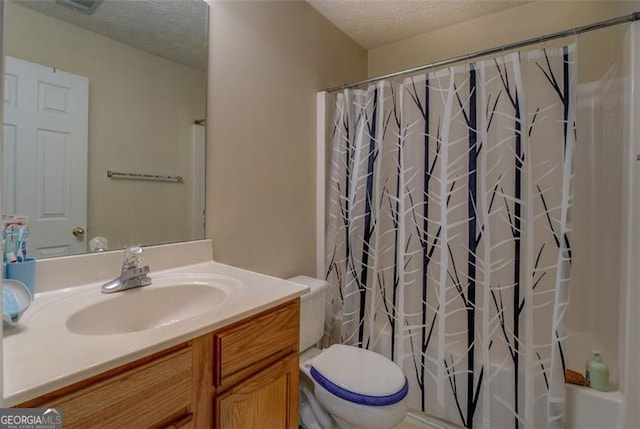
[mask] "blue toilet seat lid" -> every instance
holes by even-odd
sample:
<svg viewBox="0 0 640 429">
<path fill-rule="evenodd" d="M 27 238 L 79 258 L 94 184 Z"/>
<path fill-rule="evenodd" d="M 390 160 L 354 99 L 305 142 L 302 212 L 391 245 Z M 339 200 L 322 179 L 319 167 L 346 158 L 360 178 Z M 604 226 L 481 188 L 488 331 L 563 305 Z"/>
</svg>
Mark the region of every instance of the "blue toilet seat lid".
<svg viewBox="0 0 640 429">
<path fill-rule="evenodd" d="M 399 367 L 394 363 L 380 354 L 367 350 L 351 346 L 339 345 L 333 345 L 315 357 L 311 363 L 311 377 L 321 386 L 336 396 L 353 403 L 372 406 L 381 406 L 390 405 L 400 402 L 408 394 L 408 383 L 406 378 Z"/>
</svg>

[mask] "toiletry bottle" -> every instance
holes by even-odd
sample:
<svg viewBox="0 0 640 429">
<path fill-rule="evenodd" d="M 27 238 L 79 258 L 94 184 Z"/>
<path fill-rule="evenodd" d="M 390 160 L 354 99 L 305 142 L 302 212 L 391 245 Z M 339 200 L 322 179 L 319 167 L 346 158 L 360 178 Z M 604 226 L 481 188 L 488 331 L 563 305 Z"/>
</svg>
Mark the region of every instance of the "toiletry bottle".
<svg viewBox="0 0 640 429">
<path fill-rule="evenodd" d="M 592 389 L 605 392 L 609 390 L 609 369 L 607 365 L 602 362 L 602 358 L 599 351 L 592 351 L 592 358 L 587 362 L 586 369 L 586 375 L 589 385 Z"/>
</svg>

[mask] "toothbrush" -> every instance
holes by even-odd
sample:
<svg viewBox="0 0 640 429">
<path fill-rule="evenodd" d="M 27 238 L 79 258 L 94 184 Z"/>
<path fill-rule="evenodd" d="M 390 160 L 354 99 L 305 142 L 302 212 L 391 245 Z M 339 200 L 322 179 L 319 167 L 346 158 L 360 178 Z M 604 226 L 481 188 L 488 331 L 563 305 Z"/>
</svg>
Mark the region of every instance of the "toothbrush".
<svg viewBox="0 0 640 429">
<path fill-rule="evenodd" d="M 15 256 L 14 247 L 14 225 L 8 225 L 7 228 L 7 236 L 6 234 L 4 253 L 6 262 L 14 262 L 17 260 Z"/>
<path fill-rule="evenodd" d="M 25 216 L 10 215 L 4 216 L 3 214 L 2 227 L 3 253 L 3 261 L 20 262 L 26 260 L 27 254 L 28 220 Z"/>
<path fill-rule="evenodd" d="M 18 229 L 18 242 L 15 251 L 18 256 L 18 261 L 22 262 L 26 260 L 26 246 L 24 241 L 26 234 L 26 226 L 19 226 Z"/>
</svg>

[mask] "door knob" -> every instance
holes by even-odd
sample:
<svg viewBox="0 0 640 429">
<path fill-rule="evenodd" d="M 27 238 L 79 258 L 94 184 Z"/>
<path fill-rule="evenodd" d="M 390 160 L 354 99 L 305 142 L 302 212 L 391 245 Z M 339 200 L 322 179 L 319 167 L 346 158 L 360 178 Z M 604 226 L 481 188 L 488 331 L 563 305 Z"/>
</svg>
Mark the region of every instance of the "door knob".
<svg viewBox="0 0 640 429">
<path fill-rule="evenodd" d="M 85 232 L 85 229 L 79 226 L 77 226 L 72 229 L 72 234 L 76 237 L 80 237 L 84 236 Z"/>
</svg>

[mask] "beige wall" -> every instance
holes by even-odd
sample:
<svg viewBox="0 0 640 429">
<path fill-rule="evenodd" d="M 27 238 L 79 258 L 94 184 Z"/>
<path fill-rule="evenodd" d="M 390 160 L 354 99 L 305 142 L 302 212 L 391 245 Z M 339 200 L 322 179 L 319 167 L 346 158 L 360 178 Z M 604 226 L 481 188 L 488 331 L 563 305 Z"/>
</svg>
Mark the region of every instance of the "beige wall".
<svg viewBox="0 0 640 429">
<path fill-rule="evenodd" d="M 236 2 L 214 1 L 211 5 L 210 77 L 208 115 L 207 193 L 207 236 L 214 238 L 214 257 L 222 262 L 282 277 L 303 273 L 313 275 L 315 270 L 315 168 L 316 90 L 366 76 L 366 51 L 342 33 L 305 2 Z"/>
<path fill-rule="evenodd" d="M 589 1 L 575 0 L 573 1 L 535 1 L 497 13 L 485 16 L 369 50 L 368 59 L 368 75 L 372 77 L 424 64 L 486 49 L 580 26 L 621 15 L 640 8 L 640 1 Z M 579 68 L 579 81 L 583 82 L 598 79 L 614 59 L 616 38 L 600 38 L 598 40 L 598 49 L 579 50 L 581 64 L 596 64 Z M 580 37 L 587 38 L 593 37 L 587 34 Z"/>
<path fill-rule="evenodd" d="M 147 244 L 190 239 L 189 182 L 178 184 L 147 182 L 117 181 L 106 178 L 106 169 L 119 169 L 125 171 L 189 175 L 191 128 L 194 120 L 205 116 L 206 73 L 150 54 L 88 31 L 45 16 L 7 1 L 6 54 L 15 57 L 88 77 L 90 82 L 89 119 L 88 238 L 101 235 L 108 238 L 112 248 L 138 243 Z"/>
</svg>

